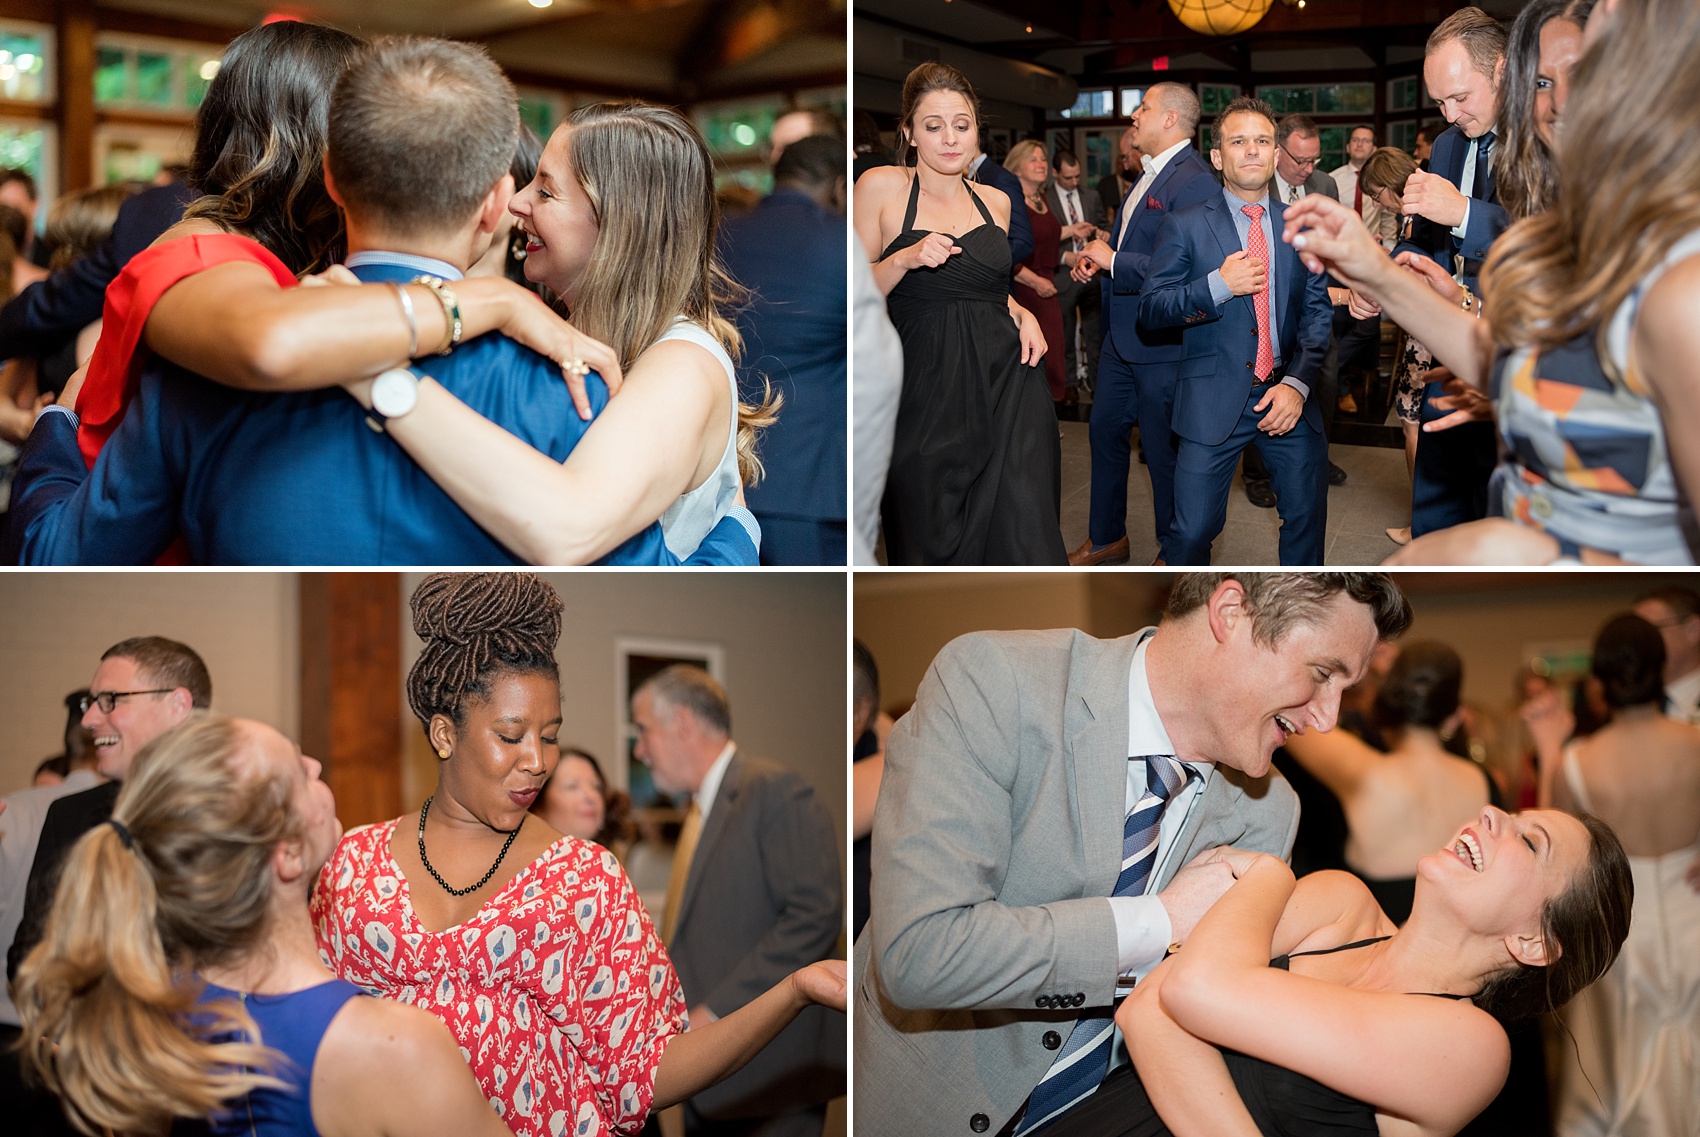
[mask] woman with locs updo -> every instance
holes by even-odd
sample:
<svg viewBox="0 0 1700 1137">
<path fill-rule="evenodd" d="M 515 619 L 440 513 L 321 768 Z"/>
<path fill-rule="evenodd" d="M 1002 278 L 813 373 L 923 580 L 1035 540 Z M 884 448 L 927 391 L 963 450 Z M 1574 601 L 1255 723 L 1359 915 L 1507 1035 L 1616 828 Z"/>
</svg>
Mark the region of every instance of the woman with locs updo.
<svg viewBox="0 0 1700 1137">
<path fill-rule="evenodd" d="M 681 986 L 647 914 L 612 853 L 590 842 L 561 836 L 528 810 L 558 762 L 561 715 L 555 648 L 561 629 L 561 601 L 550 586 L 530 574 L 433 574 L 421 583 L 410 602 L 423 649 L 408 678 L 408 698 L 440 763 L 437 788 L 418 813 L 349 833 L 321 874 L 311 908 L 320 946 L 338 975 L 373 993 L 413 1004 L 441 1018 L 459 1042 L 489 1103 L 514 1132 L 530 1137 L 564 1132 L 636 1134 L 650 1112 L 683 1100 L 742 1066 L 809 1003 L 845 1006 L 845 964 L 832 960 L 803 968 L 737 1012 L 686 1032 Z"/>
<path fill-rule="evenodd" d="M 175 1119 L 206 1119 L 206 1132 L 233 1137 L 381 1137 L 388 1134 L 503 1135 L 443 1024 L 413 1007 L 361 996 L 355 987 L 334 977 L 320 959 L 308 918 L 307 892 L 341 832 L 330 791 L 319 778 L 320 765 L 269 726 L 215 715 L 196 715 L 139 752 L 109 822 L 96 826 L 72 849 L 43 939 L 22 963 L 13 989 L 22 1020 L 23 1067 L 59 1096 L 72 1123 L 86 1135 L 161 1133 Z"/>
<path fill-rule="evenodd" d="M 1047 347 L 1036 318 L 1012 298 L 1010 249 L 1006 234 L 1012 203 L 999 188 L 972 184 L 966 172 L 978 148 L 978 102 L 966 77 L 946 64 L 924 63 L 909 74 L 903 88 L 898 165 L 868 170 L 855 187 L 855 226 L 903 343 L 905 375 L 881 515 L 888 564 L 1063 564 L 1066 560 L 1059 523 L 1060 440 L 1040 361 Z"/>
<path fill-rule="evenodd" d="M 1484 768 L 1447 750 L 1446 742 L 1458 729 L 1463 664 L 1455 651 L 1442 643 L 1421 642 L 1402 645 L 1371 705 L 1371 721 L 1392 746 L 1385 754 L 1344 730 L 1305 733 L 1288 738 L 1287 751 L 1340 799 L 1348 823 L 1345 864 L 1366 883 L 1377 902 L 1397 924 L 1410 915 L 1419 858 L 1446 844 L 1458 827 L 1490 804 L 1501 805 L 1496 787 Z"/>
</svg>

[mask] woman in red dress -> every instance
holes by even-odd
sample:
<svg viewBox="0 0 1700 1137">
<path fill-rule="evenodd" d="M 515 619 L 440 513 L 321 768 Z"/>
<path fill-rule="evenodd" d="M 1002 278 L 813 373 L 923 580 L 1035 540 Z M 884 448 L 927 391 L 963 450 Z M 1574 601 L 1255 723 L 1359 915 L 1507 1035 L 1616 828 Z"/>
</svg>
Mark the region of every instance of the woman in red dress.
<svg viewBox="0 0 1700 1137">
<path fill-rule="evenodd" d="M 141 367 L 152 352 L 225 385 L 258 390 L 303 390 L 372 374 L 408 362 L 411 331 L 391 285 L 296 291 L 297 279 L 326 269 L 340 258 L 344 241 L 340 211 L 325 188 L 323 171 L 331 93 L 344 68 L 361 48 L 361 40 L 329 27 L 283 20 L 252 29 L 233 40 L 198 112 L 196 144 L 188 180 L 204 195 L 153 246 L 134 257 L 107 291 L 101 337 L 84 377 L 69 384 L 62 400 L 78 410 L 80 449 L 91 467 L 137 389 Z M 575 332 L 526 289 L 502 278 L 456 281 L 464 340 L 497 329 L 554 359 L 582 359 L 618 388 L 619 362 L 605 346 Z M 442 307 L 427 286 L 407 286 L 420 345 L 444 342 L 449 331 Z M 351 283 L 352 275 L 338 269 L 334 279 Z"/>
<path fill-rule="evenodd" d="M 1021 181 L 1033 232 L 1034 250 L 1016 269 L 1012 291 L 1016 302 L 1031 311 L 1037 319 L 1049 349 L 1044 359 L 1047 382 L 1053 402 L 1060 402 L 1066 390 L 1062 315 L 1053 276 L 1060 257 L 1061 221 L 1046 205 L 1045 189 L 1050 175 L 1045 147 L 1035 140 L 1024 140 L 1013 147 L 1003 165 Z"/>
<path fill-rule="evenodd" d="M 526 1137 L 639 1132 L 649 1113 L 685 1099 L 740 1067 L 810 1003 L 845 1006 L 845 964 L 835 960 L 807 966 L 735 1013 L 685 1032 L 686 1008 L 678 979 L 650 919 L 614 856 L 599 845 L 558 834 L 528 809 L 559 760 L 560 695 L 555 656 L 562 604 L 552 588 L 529 574 L 433 574 L 412 595 L 414 625 L 425 646 L 408 679 L 408 698 L 441 762 L 437 790 L 418 813 L 348 833 L 323 871 L 311 905 L 320 949 L 338 975 L 371 992 L 425 1009 L 444 1021 L 458 1040 L 488 1101 L 513 1131 Z"/>
</svg>

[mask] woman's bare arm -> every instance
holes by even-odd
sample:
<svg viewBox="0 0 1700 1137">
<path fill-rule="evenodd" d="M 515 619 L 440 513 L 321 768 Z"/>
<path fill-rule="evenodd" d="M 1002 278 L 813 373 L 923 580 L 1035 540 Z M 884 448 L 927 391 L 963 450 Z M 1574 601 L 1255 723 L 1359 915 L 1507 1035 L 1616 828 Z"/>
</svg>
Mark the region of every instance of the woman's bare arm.
<svg viewBox="0 0 1700 1137">
<path fill-rule="evenodd" d="M 1259 1131 L 1232 1080 L 1219 1048 L 1182 1029 L 1161 1005 L 1161 989 L 1174 961 L 1165 960 L 1138 984 L 1114 1015 L 1146 1093 L 1173 1137 L 1257 1137 Z"/>
<path fill-rule="evenodd" d="M 1294 1070 L 1437 1137 L 1453 1133 L 1490 1101 L 1503 1083 L 1510 1057 L 1504 1030 L 1489 1016 L 1465 1001 L 1357 990 L 1268 967 L 1267 948 L 1294 886 L 1290 868 L 1273 857 L 1261 857 L 1240 872 L 1237 882 L 1198 924 L 1163 987 L 1162 1005 L 1181 1027 L 1206 1040 Z"/>
<path fill-rule="evenodd" d="M 844 961 L 828 960 L 798 970 L 748 1004 L 723 1017 L 675 1036 L 667 1045 L 655 1074 L 652 1113 L 683 1101 L 742 1068 L 808 1005 L 821 1004 L 842 1011 L 846 1004 L 847 975 Z"/>
<path fill-rule="evenodd" d="M 1687 500 L 1693 501 L 1700 492 L 1700 439 L 1691 425 L 1700 420 L 1700 257 L 1689 257 L 1666 272 L 1648 292 L 1637 318 L 1632 340 L 1632 369 L 1645 376 L 1666 426 L 1665 435 L 1675 473 Z"/>
<path fill-rule="evenodd" d="M 534 564 L 586 564 L 602 556 L 658 518 L 677 498 L 698 483 L 704 462 L 712 469 L 724 450 L 729 409 L 727 378 L 719 362 L 702 347 L 678 340 L 655 344 L 634 364 L 619 399 L 612 399 L 563 465 L 477 414 L 435 381 L 421 381 L 415 410 L 388 422 L 387 431 L 456 502 L 506 546 Z M 369 403 L 369 395 L 357 390 L 356 396 Z"/>
</svg>

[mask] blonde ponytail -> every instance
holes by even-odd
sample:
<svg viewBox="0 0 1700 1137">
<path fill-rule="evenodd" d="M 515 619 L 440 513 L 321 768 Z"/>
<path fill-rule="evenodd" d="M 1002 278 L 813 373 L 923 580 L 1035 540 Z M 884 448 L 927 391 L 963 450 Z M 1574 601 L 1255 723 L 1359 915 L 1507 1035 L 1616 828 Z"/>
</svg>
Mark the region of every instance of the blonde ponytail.
<svg viewBox="0 0 1700 1137">
<path fill-rule="evenodd" d="M 228 718 L 204 714 L 162 735 L 138 755 L 110 822 L 81 837 L 64 866 L 43 938 L 19 968 L 13 991 L 22 1022 L 23 1069 L 60 1097 L 75 1128 L 87 1134 L 164 1132 L 173 1117 L 205 1117 L 233 1098 L 263 1086 L 285 1087 L 269 1073 L 281 1057 L 256 1042 L 258 1029 L 242 1007 L 230 999 L 201 1004 L 196 968 L 233 958 L 258 945 L 266 932 L 272 848 L 295 830 L 287 783 L 240 773 L 230 761 L 245 743 L 240 726 Z"/>
</svg>

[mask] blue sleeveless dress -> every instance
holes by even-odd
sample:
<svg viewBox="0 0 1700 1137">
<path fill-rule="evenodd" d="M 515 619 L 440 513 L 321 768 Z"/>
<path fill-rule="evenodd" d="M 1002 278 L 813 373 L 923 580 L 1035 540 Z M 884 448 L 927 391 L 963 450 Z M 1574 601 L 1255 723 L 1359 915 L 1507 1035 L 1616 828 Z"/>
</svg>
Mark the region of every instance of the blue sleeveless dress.
<svg viewBox="0 0 1700 1137">
<path fill-rule="evenodd" d="M 283 1054 L 286 1060 L 275 1073 L 290 1085 L 289 1091 L 261 1088 L 232 1103 L 229 1109 L 204 1121 L 177 1121 L 171 1132 L 178 1137 L 320 1137 L 311 1117 L 310 1089 L 312 1070 L 320 1044 L 332 1019 L 350 999 L 363 994 L 357 986 L 336 978 L 317 986 L 284 995 L 247 995 L 207 983 L 202 1002 L 231 998 L 243 1003 L 259 1029 L 261 1043 Z"/>
</svg>

